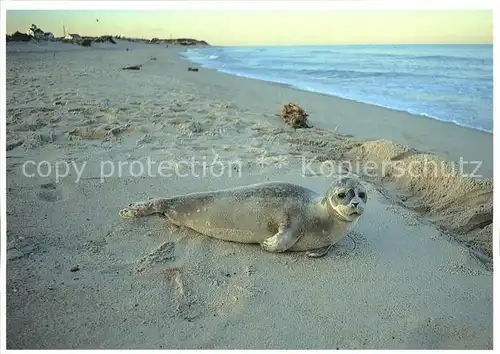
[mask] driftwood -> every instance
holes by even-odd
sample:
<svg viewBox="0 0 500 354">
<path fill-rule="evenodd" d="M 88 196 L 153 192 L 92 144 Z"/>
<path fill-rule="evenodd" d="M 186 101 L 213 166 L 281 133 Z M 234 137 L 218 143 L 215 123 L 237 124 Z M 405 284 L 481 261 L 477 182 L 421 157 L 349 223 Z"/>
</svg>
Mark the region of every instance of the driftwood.
<svg viewBox="0 0 500 354">
<path fill-rule="evenodd" d="M 280 113 L 280 117 L 283 122 L 291 126 L 295 129 L 300 128 L 311 128 L 307 121 L 308 114 L 301 107 L 296 104 L 291 103 L 281 105 Z"/>
<path fill-rule="evenodd" d="M 141 65 L 137 65 L 128 67 L 121 68 L 124 70 L 141 70 L 139 69 L 143 66 Z"/>
<path fill-rule="evenodd" d="M 188 71 L 198 71 L 198 68 L 194 68 L 190 67 L 189 66 Z"/>
</svg>

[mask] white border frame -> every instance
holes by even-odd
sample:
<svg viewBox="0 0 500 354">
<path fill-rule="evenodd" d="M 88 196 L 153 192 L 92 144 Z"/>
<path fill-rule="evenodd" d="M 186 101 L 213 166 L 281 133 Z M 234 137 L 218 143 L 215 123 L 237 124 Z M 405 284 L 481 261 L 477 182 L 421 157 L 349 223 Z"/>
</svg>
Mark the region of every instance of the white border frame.
<svg viewBox="0 0 500 354">
<path fill-rule="evenodd" d="M 358 0 L 344 1 L 263 1 L 259 0 L 247 1 L 234 1 L 230 0 L 220 1 L 109 1 L 36 1 L 2 0 L 0 4 L 0 61 L 2 73 L 0 77 L 0 119 L 2 123 L 0 130 L 0 226 L 1 233 L 0 252 L 0 352 L 6 352 L 6 301 L 5 296 L 6 280 L 6 149 L 5 123 L 6 119 L 6 80 L 5 76 L 6 64 L 5 52 L 6 16 L 6 10 L 27 9 L 35 10 L 78 9 L 95 9 L 104 10 L 108 9 L 133 10 L 193 10 L 197 11 L 214 10 L 282 10 L 286 6 L 286 11 L 323 10 L 426 10 L 449 9 L 468 9 L 489 10 L 494 9 L 493 16 L 496 21 L 498 11 L 494 8 L 497 2 L 488 0 L 399 0 L 387 1 L 370 0 L 362 1 Z M 500 221 L 498 214 L 494 214 L 493 233 L 493 249 L 494 263 L 498 262 L 499 252 Z M 495 133 L 496 124 L 494 124 L 494 184 L 496 184 L 500 170 L 500 163 L 496 160 L 495 156 L 500 156 L 500 145 Z M 494 42 L 494 81 L 496 81 L 498 71 L 497 66 L 500 53 Z M 498 307 L 494 301 L 494 329 L 499 333 L 500 324 Z M 498 271 L 494 271 L 494 300 L 500 290 L 500 279 Z M 500 206 L 500 196 L 498 191 L 494 189 L 494 210 Z M 494 38 L 500 38 L 500 28 L 494 25 Z M 494 117 L 498 116 L 499 108 L 494 104 Z M 500 99 L 500 94 L 494 89 L 494 98 Z M 494 334 L 493 342 L 495 348 L 498 341 Z"/>
<path fill-rule="evenodd" d="M 457 9 L 482 9 L 489 10 L 493 8 L 494 0 L 363 0 L 312 0 L 308 1 L 288 0 L 248 0 L 244 1 L 230 0 L 208 0 L 160 1 L 116 1 L 97 1 L 93 0 L 85 1 L 73 1 L 53 0 L 49 1 L 37 0 L 26 1 L 20 0 L 7 0 L 3 1 L 9 9 L 51 10 L 60 9 L 76 9 L 149 10 L 193 10 L 197 11 L 210 10 L 275 10 L 284 11 L 325 10 L 435 10 L 442 9 L 446 10 Z"/>
</svg>

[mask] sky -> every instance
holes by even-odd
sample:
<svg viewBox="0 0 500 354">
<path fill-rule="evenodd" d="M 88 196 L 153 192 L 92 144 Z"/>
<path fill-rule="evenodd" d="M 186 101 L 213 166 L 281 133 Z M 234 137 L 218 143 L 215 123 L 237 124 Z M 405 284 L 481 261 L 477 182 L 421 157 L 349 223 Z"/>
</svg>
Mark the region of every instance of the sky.
<svg viewBox="0 0 500 354">
<path fill-rule="evenodd" d="M 226 10 L 196 11 L 164 10 L 160 11 L 104 10 L 8 10 L 6 20 L 7 33 L 12 33 L 18 30 L 24 32 L 34 23 L 43 30 L 62 37 L 64 24 L 67 32 L 91 36 L 108 34 L 142 38 L 170 38 L 187 37 L 205 40 L 212 45 L 230 46 L 247 45 L 317 45 L 340 44 L 420 44 L 443 43 L 452 44 L 493 43 L 493 15 L 491 10 L 465 10 L 390 10 L 368 11 L 357 10 L 301 11 L 267 11 L 263 10 L 245 11 Z"/>
</svg>

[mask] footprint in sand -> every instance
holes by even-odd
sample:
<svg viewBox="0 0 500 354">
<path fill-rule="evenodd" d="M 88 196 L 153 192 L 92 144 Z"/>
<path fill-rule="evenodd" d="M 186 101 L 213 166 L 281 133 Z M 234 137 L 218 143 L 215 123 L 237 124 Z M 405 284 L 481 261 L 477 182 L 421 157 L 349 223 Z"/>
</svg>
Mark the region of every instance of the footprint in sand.
<svg viewBox="0 0 500 354">
<path fill-rule="evenodd" d="M 136 267 L 136 272 L 142 272 L 164 263 L 170 262 L 174 260 L 175 242 L 166 242 L 160 246 L 155 250 L 146 256 L 141 259 Z"/>
<path fill-rule="evenodd" d="M 57 202 L 68 199 L 69 197 L 68 193 L 67 193 L 63 190 L 64 189 L 60 187 L 55 183 L 51 182 L 49 183 L 43 184 L 39 187 L 42 189 L 38 194 L 38 197 L 42 200 L 48 202 Z"/>
<path fill-rule="evenodd" d="M 206 311 L 201 300 L 195 295 L 188 279 L 189 271 L 181 267 L 176 268 L 170 268 L 165 271 L 165 275 L 170 285 L 172 299 L 174 303 L 175 312 L 175 316 L 191 322 L 201 317 Z"/>
<path fill-rule="evenodd" d="M 192 323 L 203 318 L 209 318 L 225 313 L 230 313 L 241 299 L 250 296 L 252 292 L 249 287 L 248 280 L 249 275 L 240 269 L 211 269 L 206 262 L 199 263 L 198 254 L 185 253 L 178 258 L 174 256 L 175 250 L 175 242 L 165 242 L 150 253 L 136 262 L 135 269 L 136 274 L 152 273 L 155 277 L 159 277 L 166 281 L 165 288 L 168 292 L 172 307 L 172 316 Z"/>
<path fill-rule="evenodd" d="M 189 269 L 181 266 L 175 266 L 173 263 L 175 259 L 174 253 L 175 249 L 175 242 L 165 242 L 149 254 L 139 260 L 135 268 L 135 272 L 140 274 L 152 271 L 157 271 L 162 267 L 161 273 L 165 278 L 169 284 L 168 288 L 174 308 L 174 316 L 178 317 L 191 322 L 200 317 L 204 311 L 198 298 L 194 295 L 191 280 Z M 166 263 L 168 265 L 165 270 Z"/>
</svg>

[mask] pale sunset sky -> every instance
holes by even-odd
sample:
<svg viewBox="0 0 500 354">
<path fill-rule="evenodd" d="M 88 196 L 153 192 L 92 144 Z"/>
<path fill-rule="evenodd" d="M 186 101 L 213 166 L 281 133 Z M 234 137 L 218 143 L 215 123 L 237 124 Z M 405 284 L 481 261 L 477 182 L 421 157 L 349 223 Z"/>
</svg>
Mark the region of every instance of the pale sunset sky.
<svg viewBox="0 0 500 354">
<path fill-rule="evenodd" d="M 469 10 L 389 10 L 369 11 L 355 10 L 333 11 L 267 11 L 263 10 L 245 11 L 232 11 L 214 10 L 210 11 L 150 10 L 139 11 L 125 10 L 8 10 L 6 27 L 9 34 L 16 31 L 25 32 L 33 22 L 46 32 L 52 32 L 57 36 L 62 36 L 64 23 L 67 32 L 91 36 L 107 34 L 147 38 L 157 37 L 164 38 L 188 37 L 205 40 L 212 45 L 294 45 L 351 44 L 448 43 L 493 43 L 493 15 L 491 10 Z"/>
</svg>

